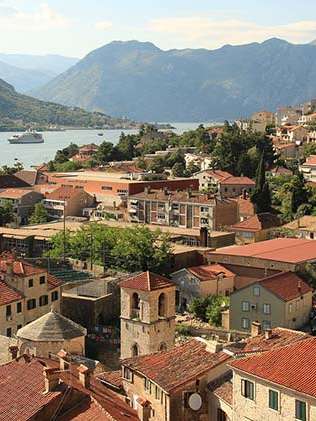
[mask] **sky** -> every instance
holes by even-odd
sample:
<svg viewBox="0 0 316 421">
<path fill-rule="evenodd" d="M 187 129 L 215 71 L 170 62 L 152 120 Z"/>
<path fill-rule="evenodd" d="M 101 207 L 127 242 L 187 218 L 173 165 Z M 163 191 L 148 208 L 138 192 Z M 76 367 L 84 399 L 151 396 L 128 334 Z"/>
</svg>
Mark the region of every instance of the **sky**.
<svg viewBox="0 0 316 421">
<path fill-rule="evenodd" d="M 242 44 L 256 41 L 261 42 L 269 38 L 276 37 L 295 43 L 306 43 L 316 39 L 316 0 L 310 0 L 148 0 L 0 0 L 0 53 L 59 54 L 81 58 L 91 51 L 114 40 L 129 40 L 150 41 L 162 49 L 185 48 L 203 48 L 214 49 L 226 44 Z"/>
</svg>

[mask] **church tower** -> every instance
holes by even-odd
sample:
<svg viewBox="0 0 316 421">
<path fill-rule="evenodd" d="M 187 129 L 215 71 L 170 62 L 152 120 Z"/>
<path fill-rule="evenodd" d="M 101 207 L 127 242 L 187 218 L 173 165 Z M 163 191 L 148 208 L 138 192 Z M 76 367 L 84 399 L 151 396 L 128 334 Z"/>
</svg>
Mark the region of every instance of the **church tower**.
<svg viewBox="0 0 316 421">
<path fill-rule="evenodd" d="M 169 350 L 174 346 L 175 336 L 175 284 L 165 277 L 147 271 L 132 277 L 120 283 L 121 293 L 121 358 L 123 359 L 141 355 L 149 354 L 163 350 Z"/>
</svg>

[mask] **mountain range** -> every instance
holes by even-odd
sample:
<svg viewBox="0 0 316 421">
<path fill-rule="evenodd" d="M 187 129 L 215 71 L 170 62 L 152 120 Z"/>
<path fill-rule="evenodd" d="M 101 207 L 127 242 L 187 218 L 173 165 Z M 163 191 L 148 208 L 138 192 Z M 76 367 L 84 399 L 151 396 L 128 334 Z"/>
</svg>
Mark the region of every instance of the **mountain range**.
<svg viewBox="0 0 316 421">
<path fill-rule="evenodd" d="M 16 92 L 13 86 L 0 79 L 0 130 L 3 131 L 20 129 L 22 130 L 29 126 L 37 128 L 46 128 L 52 125 L 60 127 L 70 126 L 75 127 L 95 127 L 127 125 L 127 121 L 122 122 L 121 120 L 112 118 L 104 114 L 95 112 L 89 112 L 77 107 L 69 107 L 49 102 L 45 102 Z"/>
<path fill-rule="evenodd" d="M 77 63 L 79 59 L 75 58 L 67 57 L 56 55 L 41 55 L 13 54 L 0 54 L 0 78 L 13 85 L 17 91 L 24 93 L 40 87 L 54 78 L 61 73 L 65 72 L 67 69 Z"/>
<path fill-rule="evenodd" d="M 248 115 L 253 112 L 265 108 L 274 111 L 278 106 L 295 104 L 316 96 L 316 43 L 298 45 L 274 38 L 263 42 L 237 46 L 226 45 L 216 50 L 198 49 L 191 49 L 163 51 L 151 43 L 134 41 L 123 42 L 115 41 L 93 51 L 64 72 L 39 89 L 32 90 L 32 94 L 39 98 L 72 106 L 79 106 L 89 110 L 98 110 L 114 116 L 124 116 L 141 121 L 201 121 L 231 119 Z"/>
</svg>

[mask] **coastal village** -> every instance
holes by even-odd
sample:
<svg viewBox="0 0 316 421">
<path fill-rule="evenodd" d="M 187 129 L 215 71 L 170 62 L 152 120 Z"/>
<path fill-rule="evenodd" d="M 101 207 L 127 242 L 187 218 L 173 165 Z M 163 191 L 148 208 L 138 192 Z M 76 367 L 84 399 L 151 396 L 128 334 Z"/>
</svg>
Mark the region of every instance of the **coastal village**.
<svg viewBox="0 0 316 421">
<path fill-rule="evenodd" d="M 0 392 L 1 420 L 207 421 L 274 420 L 316 421 L 316 308 L 316 98 L 300 105 L 280 108 L 276 112 L 258 111 L 248 118 L 209 127 L 203 125 L 177 136 L 170 128 L 161 129 L 149 124 L 140 125 L 138 134 L 122 134 L 116 146 L 105 140 L 100 144 L 71 145 L 56 152 L 55 158 L 27 170 L 19 161 L 13 167 L 3 166 L 0 176 Z"/>
</svg>

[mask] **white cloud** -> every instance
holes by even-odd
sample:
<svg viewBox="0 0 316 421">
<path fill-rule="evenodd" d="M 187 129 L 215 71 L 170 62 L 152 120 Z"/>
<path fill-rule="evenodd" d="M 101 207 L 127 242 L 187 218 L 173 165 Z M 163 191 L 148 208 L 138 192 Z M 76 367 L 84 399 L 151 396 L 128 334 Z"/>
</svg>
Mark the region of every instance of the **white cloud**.
<svg viewBox="0 0 316 421">
<path fill-rule="evenodd" d="M 150 21 L 148 27 L 151 31 L 168 35 L 172 35 L 186 43 L 191 44 L 187 46 L 214 48 L 219 47 L 225 44 L 241 44 L 255 41 L 260 42 L 272 37 L 279 37 L 295 43 L 308 42 L 316 37 L 316 20 L 306 21 L 302 21 L 281 25 L 260 25 L 256 23 L 239 19 L 216 19 L 209 17 L 195 16 L 191 17 L 165 18 Z"/>
<path fill-rule="evenodd" d="M 8 8 L 0 3 L 0 11 L 3 7 L 10 13 L 0 13 L 0 26 L 2 30 L 23 31 L 44 31 L 50 29 L 64 28 L 69 26 L 70 20 L 53 9 L 46 3 L 41 4 L 38 9 L 32 12 L 26 12 L 13 8 Z"/>
<path fill-rule="evenodd" d="M 112 28 L 113 25 L 112 22 L 108 21 L 100 21 L 95 23 L 95 27 L 96 29 L 101 31 L 105 31 L 111 28 Z"/>
</svg>

